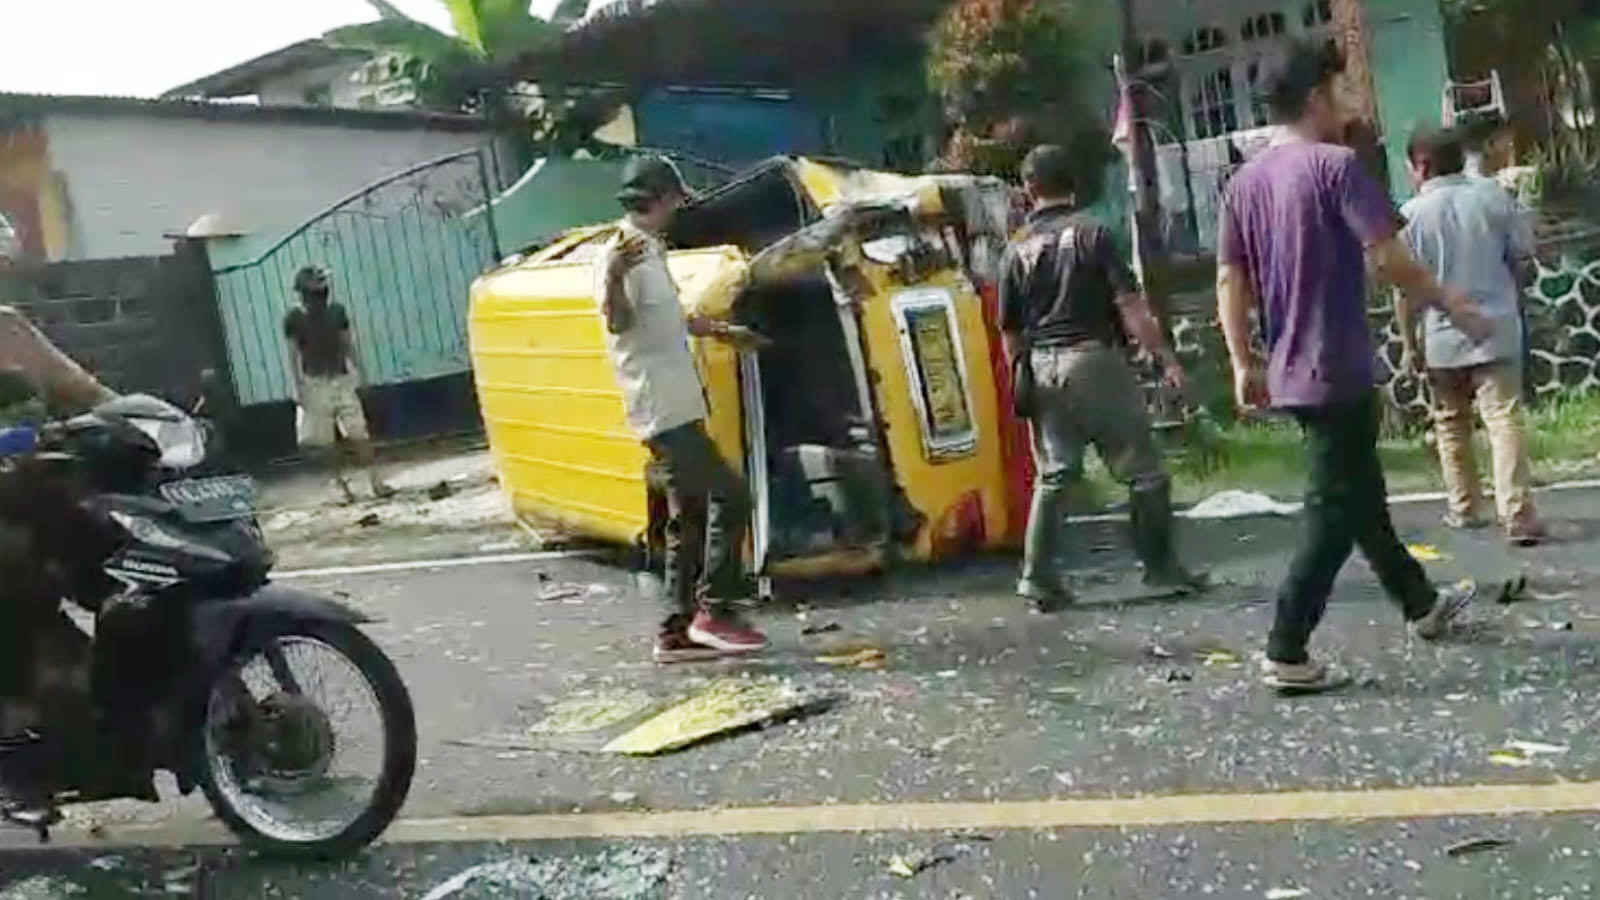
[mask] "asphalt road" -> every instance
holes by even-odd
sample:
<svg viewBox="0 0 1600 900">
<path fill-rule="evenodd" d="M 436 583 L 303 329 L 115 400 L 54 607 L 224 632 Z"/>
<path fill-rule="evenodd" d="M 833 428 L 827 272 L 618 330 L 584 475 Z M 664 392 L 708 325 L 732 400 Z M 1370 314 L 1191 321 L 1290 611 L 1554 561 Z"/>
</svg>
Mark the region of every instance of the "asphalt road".
<svg viewBox="0 0 1600 900">
<path fill-rule="evenodd" d="M 632 596 L 620 572 L 580 559 L 305 579 L 302 585 L 340 593 L 384 620 L 370 630 L 395 656 L 417 699 L 423 762 L 398 840 L 348 865 L 290 868 L 223 849 L 125 849 L 119 842 L 157 843 L 207 815 L 197 803 L 92 809 L 106 844 L 38 853 L 19 834 L 1 837 L 0 885 L 103 898 L 169 892 L 221 897 L 420 897 L 473 864 L 522 860 L 515 889 L 455 896 L 760 898 L 819 897 L 1594 897 L 1600 756 L 1594 696 L 1600 676 L 1600 493 L 1564 492 L 1542 500 L 1561 540 L 1537 551 L 1509 551 L 1490 534 L 1454 535 L 1435 525 L 1440 509 L 1423 503 L 1396 510 L 1407 539 L 1436 546 L 1444 558 L 1428 565 L 1437 580 L 1477 579 L 1485 594 L 1466 629 L 1440 647 L 1412 642 L 1361 562 L 1348 566 L 1315 647 L 1353 672 L 1355 684 L 1341 695 L 1285 701 L 1258 687 L 1254 660 L 1297 526 L 1292 518 L 1186 525 L 1186 554 L 1224 582 L 1199 600 L 1151 602 L 1138 598 L 1118 525 L 1081 526 L 1074 545 L 1085 602 L 1056 618 L 1030 616 L 1007 593 L 1014 563 L 995 559 L 792 593 L 756 615 L 776 645 L 762 660 L 662 669 L 647 661 L 654 613 Z M 530 741 L 527 729 L 558 701 L 626 689 L 664 703 L 726 677 L 781 678 L 837 701 L 807 716 L 643 760 Z M 1567 785 L 1575 800 L 1556 812 L 1487 818 L 1473 814 L 1470 792 L 1431 793 L 1410 807 L 1408 789 L 1476 786 Z M 1363 821 L 1326 821 L 1328 800 L 1308 792 L 1397 799 Z M 1137 802 L 1110 803 L 1079 823 L 1077 801 L 1198 796 L 1183 821 Z M 844 644 L 877 646 L 886 654 L 883 669 L 840 668 L 815 659 Z M 760 825 L 719 830 L 718 808 L 771 808 Z M 1514 605 L 1496 603 L 1500 583 L 1527 575 L 1532 591 Z M 1512 842 L 1453 859 L 1444 849 L 1478 836 Z M 883 810 L 905 815 L 904 825 L 837 831 Z M 1509 764 L 1498 752 L 1520 740 L 1550 747 Z M 917 870 L 909 879 L 888 871 L 897 854 Z M 590 839 L 522 840 L 543 833 L 594 834 Z M 1251 798 L 1260 793 L 1290 797 L 1280 808 Z M 693 812 L 686 820 L 617 814 Z"/>
</svg>

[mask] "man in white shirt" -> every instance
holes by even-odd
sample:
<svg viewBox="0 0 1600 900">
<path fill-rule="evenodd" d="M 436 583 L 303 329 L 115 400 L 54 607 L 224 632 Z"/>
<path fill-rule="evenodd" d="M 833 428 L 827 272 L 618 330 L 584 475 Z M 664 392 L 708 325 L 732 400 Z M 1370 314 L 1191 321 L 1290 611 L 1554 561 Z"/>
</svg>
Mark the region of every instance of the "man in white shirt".
<svg viewBox="0 0 1600 900">
<path fill-rule="evenodd" d="M 767 638 L 732 615 L 730 604 L 748 598 L 750 581 L 743 569 L 742 553 L 751 507 L 745 483 L 723 458 L 704 428 L 708 413 L 704 390 L 690 350 L 690 337 L 712 337 L 745 349 L 760 347 L 765 341 L 749 329 L 686 314 L 669 269 L 661 234 L 690 194 L 676 167 L 664 157 L 640 157 L 627 164 L 619 199 L 626 212 L 616 235 L 596 260 L 596 300 L 604 323 L 607 348 L 625 403 L 628 423 L 650 452 L 647 482 L 667 495 L 669 514 L 665 535 L 664 594 L 672 609 L 657 634 L 653 658 L 662 663 L 683 662 L 764 650 Z"/>
<path fill-rule="evenodd" d="M 1532 263 L 1535 248 L 1532 227 L 1511 196 L 1495 182 L 1465 175 L 1463 140 L 1453 131 L 1422 131 L 1413 137 L 1408 148 L 1410 168 L 1419 193 L 1401 209 L 1408 223 L 1403 236 L 1416 258 L 1429 267 L 1441 282 L 1462 285 L 1492 328 L 1488 340 L 1474 341 L 1435 308 L 1419 312 L 1402 303 L 1401 334 L 1410 367 L 1425 370 L 1433 388 L 1435 436 L 1450 502 L 1446 522 L 1456 528 L 1486 527 L 1473 448 L 1473 405 L 1484 422 L 1492 445 L 1497 514 L 1511 543 L 1526 546 L 1538 544 L 1548 536 L 1534 505 L 1522 408 L 1524 327 L 1520 317 L 1522 275 Z"/>
</svg>

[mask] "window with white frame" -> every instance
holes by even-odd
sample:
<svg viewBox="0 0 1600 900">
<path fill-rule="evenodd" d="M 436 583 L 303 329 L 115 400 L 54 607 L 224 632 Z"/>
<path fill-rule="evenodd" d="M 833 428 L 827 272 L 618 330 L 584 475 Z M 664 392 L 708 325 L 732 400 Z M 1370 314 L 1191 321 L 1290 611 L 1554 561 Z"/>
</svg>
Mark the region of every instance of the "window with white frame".
<svg viewBox="0 0 1600 900">
<path fill-rule="evenodd" d="M 1302 14 L 1302 25 L 1308 30 L 1331 25 L 1333 20 L 1332 0 L 1309 0 L 1303 5 Z"/>
<path fill-rule="evenodd" d="M 1259 88 L 1261 64 L 1259 60 L 1250 62 L 1246 66 L 1244 87 L 1249 99 L 1248 105 L 1249 111 L 1246 124 L 1247 128 L 1263 127 L 1272 123 L 1271 112 L 1263 98 Z"/>
<path fill-rule="evenodd" d="M 1158 142 L 1171 142 L 1180 138 L 1204 140 L 1271 124 L 1271 116 L 1255 90 L 1262 60 L 1284 40 L 1296 35 L 1316 39 L 1331 38 L 1333 14 L 1332 0 L 1304 0 L 1281 11 L 1253 11 L 1227 26 L 1206 25 L 1188 32 L 1171 48 L 1177 51 L 1168 77 L 1178 82 L 1167 103 L 1174 115 L 1174 124 L 1181 123 L 1180 133 L 1157 137 Z M 1157 36 L 1142 42 L 1145 66 L 1152 69 L 1151 60 L 1169 48 Z M 1147 73 L 1152 82 L 1161 73 Z"/>
<path fill-rule="evenodd" d="M 1139 49 L 1142 58 L 1139 62 L 1141 66 L 1145 67 L 1162 65 L 1170 61 L 1171 54 L 1168 42 L 1160 38 L 1153 38 L 1143 43 Z"/>
<path fill-rule="evenodd" d="M 1186 57 L 1210 52 L 1224 48 L 1228 45 L 1228 38 L 1226 32 L 1219 28 L 1211 26 L 1205 26 L 1197 29 L 1189 34 L 1183 42 L 1183 52 Z"/>
<path fill-rule="evenodd" d="M 1287 33 L 1287 23 L 1284 14 L 1279 11 L 1247 17 L 1241 27 L 1241 40 L 1245 43 L 1282 37 Z"/>
<path fill-rule="evenodd" d="M 1192 137 L 1198 139 L 1218 137 L 1239 130 L 1238 99 L 1233 71 L 1230 64 L 1211 70 L 1192 79 L 1187 93 Z"/>
</svg>

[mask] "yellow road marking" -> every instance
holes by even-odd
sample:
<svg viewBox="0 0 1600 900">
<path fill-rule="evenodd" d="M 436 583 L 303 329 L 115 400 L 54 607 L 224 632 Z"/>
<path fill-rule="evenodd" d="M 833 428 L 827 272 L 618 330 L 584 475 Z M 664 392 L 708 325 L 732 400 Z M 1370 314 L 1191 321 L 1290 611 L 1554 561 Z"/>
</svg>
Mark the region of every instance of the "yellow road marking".
<svg viewBox="0 0 1600 900">
<path fill-rule="evenodd" d="M 384 839 L 392 844 L 528 841 L 594 838 L 685 838 L 713 836 L 977 830 L 988 831 L 1421 819 L 1451 817 L 1600 812 L 1600 782 L 1533 785 L 1497 785 L 1341 791 L 1182 795 L 1127 798 L 960 803 L 925 803 L 752 807 L 656 812 L 471 817 L 401 820 Z M 161 847 L 224 844 L 230 840 L 214 822 L 110 828 L 102 837 L 63 831 L 55 842 L 62 847 L 152 846 Z M 24 846 L 15 840 L 5 840 L 0 847 Z"/>
</svg>

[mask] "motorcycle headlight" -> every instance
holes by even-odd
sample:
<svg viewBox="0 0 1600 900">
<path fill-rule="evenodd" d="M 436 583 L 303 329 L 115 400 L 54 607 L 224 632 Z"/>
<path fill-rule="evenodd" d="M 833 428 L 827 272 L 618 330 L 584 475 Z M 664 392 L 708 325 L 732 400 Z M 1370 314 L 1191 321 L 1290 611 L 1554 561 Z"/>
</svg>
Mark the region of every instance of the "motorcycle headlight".
<svg viewBox="0 0 1600 900">
<path fill-rule="evenodd" d="M 162 420 L 143 418 L 130 418 L 131 423 L 155 442 L 161 453 L 160 463 L 165 468 L 179 470 L 192 468 L 204 462 L 206 454 L 206 436 L 204 430 L 198 422 L 186 416 L 176 420 Z"/>
</svg>

